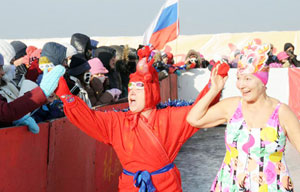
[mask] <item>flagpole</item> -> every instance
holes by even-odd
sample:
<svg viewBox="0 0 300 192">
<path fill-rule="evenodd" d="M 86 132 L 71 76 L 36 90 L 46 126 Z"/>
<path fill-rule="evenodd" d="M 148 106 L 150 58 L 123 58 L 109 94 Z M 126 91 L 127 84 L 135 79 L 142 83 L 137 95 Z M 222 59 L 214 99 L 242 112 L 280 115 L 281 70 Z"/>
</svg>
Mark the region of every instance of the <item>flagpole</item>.
<svg viewBox="0 0 300 192">
<path fill-rule="evenodd" d="M 176 54 L 174 55 L 177 55 L 178 50 L 178 46 L 179 32 L 179 0 L 178 1 L 177 12 L 178 16 L 177 27 L 176 31 L 177 30 L 176 46 L 176 52 L 175 50 Z M 177 56 L 176 58 L 176 64 L 177 62 Z"/>
</svg>

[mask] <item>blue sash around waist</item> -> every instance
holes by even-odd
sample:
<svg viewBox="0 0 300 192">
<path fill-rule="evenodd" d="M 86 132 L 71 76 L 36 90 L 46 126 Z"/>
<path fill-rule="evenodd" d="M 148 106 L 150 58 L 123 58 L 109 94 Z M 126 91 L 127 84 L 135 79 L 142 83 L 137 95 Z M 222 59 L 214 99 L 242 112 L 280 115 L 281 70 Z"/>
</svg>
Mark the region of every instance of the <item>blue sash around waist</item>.
<svg viewBox="0 0 300 192">
<path fill-rule="evenodd" d="M 164 167 L 151 173 L 150 173 L 147 171 L 138 171 L 135 173 L 130 172 L 124 169 L 123 168 L 123 173 L 127 175 L 132 176 L 134 177 L 133 181 L 135 181 L 135 187 L 141 188 L 139 190 L 139 192 L 155 192 L 156 189 L 153 184 L 151 179 L 151 175 L 155 175 L 160 174 L 166 172 L 170 170 L 174 167 L 174 164 L 172 162 Z"/>
</svg>

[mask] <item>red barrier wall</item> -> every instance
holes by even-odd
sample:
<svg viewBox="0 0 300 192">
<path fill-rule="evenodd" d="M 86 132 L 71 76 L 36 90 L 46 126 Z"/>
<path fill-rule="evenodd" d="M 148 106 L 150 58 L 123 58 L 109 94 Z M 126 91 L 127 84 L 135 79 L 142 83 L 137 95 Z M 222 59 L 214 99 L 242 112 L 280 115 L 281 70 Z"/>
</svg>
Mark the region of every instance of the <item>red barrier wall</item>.
<svg viewBox="0 0 300 192">
<path fill-rule="evenodd" d="M 170 74 L 168 78 L 163 79 L 160 83 L 160 87 L 161 101 L 164 102 L 168 100 L 170 98 L 172 100 L 176 99 L 178 98 L 177 89 L 177 75 L 175 74 Z"/>
<path fill-rule="evenodd" d="M 117 157 L 117 156 L 112 147 L 99 142 L 97 142 L 96 147 L 96 191 L 99 192 L 117 192 L 118 190 L 118 178 L 122 171 L 122 167 Z"/>
<path fill-rule="evenodd" d="M 36 135 L 28 131 L 26 126 L 20 127 L 8 128 L 0 129 L 0 191 L 7 192 L 46 192 L 47 182 L 47 167 L 48 145 L 48 131 L 49 133 L 48 123 L 39 123 L 40 129 L 40 133 Z"/>
<path fill-rule="evenodd" d="M 51 122 L 50 128 L 49 148 L 48 181 L 48 192 L 65 192 L 69 191 L 76 192 L 82 192 L 95 191 L 95 160 L 96 140 L 88 136 L 79 129 L 73 125 L 66 118 L 62 118 Z"/>
<path fill-rule="evenodd" d="M 300 91 L 299 87 L 300 77 L 300 69 L 298 68 L 289 68 L 288 75 L 289 73 L 289 104 L 290 108 L 291 108 L 298 118 L 300 121 Z"/>
</svg>

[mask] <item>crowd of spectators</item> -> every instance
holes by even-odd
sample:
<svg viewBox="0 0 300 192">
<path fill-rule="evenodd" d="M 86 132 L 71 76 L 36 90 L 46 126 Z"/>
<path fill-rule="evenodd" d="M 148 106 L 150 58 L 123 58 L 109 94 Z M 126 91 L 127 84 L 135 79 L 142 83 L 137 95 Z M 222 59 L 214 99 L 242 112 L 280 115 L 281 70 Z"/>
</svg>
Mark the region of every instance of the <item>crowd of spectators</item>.
<svg viewBox="0 0 300 192">
<path fill-rule="evenodd" d="M 126 98 L 128 94 L 129 75 L 135 72 L 138 59 L 137 52 L 144 47 L 141 44 L 137 49 L 128 47 L 127 45 L 97 46 L 97 42 L 91 39 L 86 34 L 76 33 L 71 36 L 70 43 L 46 42 L 42 48 L 38 48 L 34 46 L 28 45 L 20 41 L 13 41 L 9 43 L 0 39 L 0 98 L 1 102 L 9 103 L 20 97 L 26 91 L 30 91 L 40 85 L 46 72 L 50 71 L 56 66 L 63 66 L 66 71 L 64 75 L 71 93 L 78 96 L 86 102 L 88 106 L 92 108 L 101 105 L 114 103 L 121 99 Z M 182 70 L 187 70 L 195 68 L 206 68 L 211 69 L 215 62 L 219 61 L 228 63 L 231 68 L 237 68 L 240 53 L 239 49 L 233 50 L 231 56 L 223 56 L 217 59 L 208 60 L 201 54 L 193 49 L 189 50 L 184 61 L 175 63 L 173 54 L 169 52 L 159 51 L 153 49 L 151 54 L 150 59 L 154 58 L 154 66 L 159 75 L 159 80 L 162 80 L 172 74 L 181 75 Z M 63 108 L 63 104 L 55 94 L 51 93 L 44 104 L 27 115 L 35 128 L 31 130 L 34 133 L 38 133 L 37 123 L 65 116 L 64 115 Z M 294 54 L 294 46 L 290 43 L 286 43 L 282 51 L 275 55 L 273 48 L 269 51 L 267 64 L 271 67 L 277 68 L 282 67 L 300 67 L 299 57 Z M 13 122 L 15 121 L 0 118 L 1 127 L 12 125 L 20 125 Z"/>
</svg>

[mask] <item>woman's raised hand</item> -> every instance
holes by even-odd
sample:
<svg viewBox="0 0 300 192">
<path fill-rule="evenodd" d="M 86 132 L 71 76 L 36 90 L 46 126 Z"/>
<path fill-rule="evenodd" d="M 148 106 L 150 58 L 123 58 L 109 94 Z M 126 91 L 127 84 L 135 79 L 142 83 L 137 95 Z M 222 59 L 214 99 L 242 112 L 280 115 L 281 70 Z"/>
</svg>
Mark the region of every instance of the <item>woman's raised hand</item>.
<svg viewBox="0 0 300 192">
<path fill-rule="evenodd" d="M 220 68 L 221 64 L 217 64 L 217 66 L 213 68 L 213 70 L 211 74 L 211 89 L 212 89 L 218 92 L 222 90 L 223 89 L 228 78 L 228 76 L 222 77 L 222 76 L 218 74 L 219 66 Z"/>
</svg>

